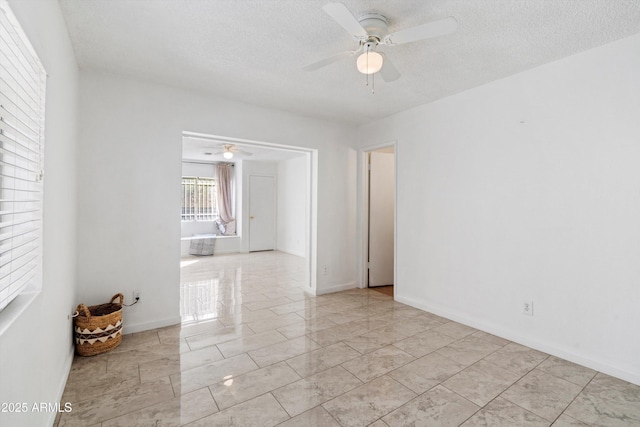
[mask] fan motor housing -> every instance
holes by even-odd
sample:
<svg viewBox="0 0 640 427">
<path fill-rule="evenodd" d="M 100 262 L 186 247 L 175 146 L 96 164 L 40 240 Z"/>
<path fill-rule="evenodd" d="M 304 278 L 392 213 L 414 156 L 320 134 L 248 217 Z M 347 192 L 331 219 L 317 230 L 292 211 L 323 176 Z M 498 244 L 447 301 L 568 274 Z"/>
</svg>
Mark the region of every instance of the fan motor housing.
<svg viewBox="0 0 640 427">
<path fill-rule="evenodd" d="M 387 35 L 388 31 L 388 22 L 386 18 L 382 15 L 375 13 L 367 13 L 359 18 L 359 22 L 362 27 L 366 30 L 369 36 L 373 36 L 381 40 Z"/>
</svg>

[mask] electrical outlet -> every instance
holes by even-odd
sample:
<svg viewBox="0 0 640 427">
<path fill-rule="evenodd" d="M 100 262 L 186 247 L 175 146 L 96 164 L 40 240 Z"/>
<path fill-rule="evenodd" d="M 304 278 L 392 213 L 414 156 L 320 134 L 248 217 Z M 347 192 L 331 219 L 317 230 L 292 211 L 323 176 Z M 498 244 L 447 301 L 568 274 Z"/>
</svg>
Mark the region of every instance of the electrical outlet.
<svg viewBox="0 0 640 427">
<path fill-rule="evenodd" d="M 526 301 L 522 303 L 522 314 L 530 316 L 533 316 L 533 302 L 531 301 Z"/>
<path fill-rule="evenodd" d="M 323 276 L 327 276 L 328 274 L 328 265 L 323 265 L 321 268 L 322 274 Z"/>
<path fill-rule="evenodd" d="M 139 300 L 141 299 L 141 291 L 139 290 L 133 290 L 133 301 L 134 303 Z"/>
</svg>

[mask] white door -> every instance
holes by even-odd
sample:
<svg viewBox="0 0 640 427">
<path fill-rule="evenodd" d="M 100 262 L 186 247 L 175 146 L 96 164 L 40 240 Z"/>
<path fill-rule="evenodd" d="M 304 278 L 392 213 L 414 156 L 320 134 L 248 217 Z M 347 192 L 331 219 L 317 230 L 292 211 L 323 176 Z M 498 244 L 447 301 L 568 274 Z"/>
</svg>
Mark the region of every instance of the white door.
<svg viewBox="0 0 640 427">
<path fill-rule="evenodd" d="M 275 250 L 276 224 L 276 206 L 275 181 L 274 177 L 266 176 L 250 176 L 249 220 L 249 249 L 251 252 L 256 251 Z"/>
<path fill-rule="evenodd" d="M 394 281 L 394 215 L 395 191 L 394 153 L 382 152 L 370 152 L 369 196 L 369 287 L 392 285 Z"/>
</svg>

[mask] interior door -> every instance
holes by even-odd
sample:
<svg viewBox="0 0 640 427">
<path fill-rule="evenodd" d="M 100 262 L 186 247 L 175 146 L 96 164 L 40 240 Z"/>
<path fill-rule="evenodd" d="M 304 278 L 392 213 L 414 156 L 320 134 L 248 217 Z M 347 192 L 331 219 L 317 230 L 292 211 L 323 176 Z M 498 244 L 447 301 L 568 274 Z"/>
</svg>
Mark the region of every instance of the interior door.
<svg viewBox="0 0 640 427">
<path fill-rule="evenodd" d="M 369 273 L 368 287 L 391 285 L 394 283 L 394 217 L 395 191 L 394 152 L 371 152 L 369 159 L 370 168 L 369 175 Z"/>
<path fill-rule="evenodd" d="M 250 176 L 249 219 L 249 252 L 262 251 L 275 249 L 276 228 L 276 207 L 275 178 L 271 176 Z"/>
</svg>

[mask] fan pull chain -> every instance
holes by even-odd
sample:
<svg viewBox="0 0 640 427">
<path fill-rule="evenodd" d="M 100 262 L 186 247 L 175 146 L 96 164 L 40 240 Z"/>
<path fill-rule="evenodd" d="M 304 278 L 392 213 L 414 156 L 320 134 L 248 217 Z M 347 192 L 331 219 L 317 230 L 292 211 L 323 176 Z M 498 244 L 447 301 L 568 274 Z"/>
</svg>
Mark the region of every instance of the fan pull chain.
<svg viewBox="0 0 640 427">
<path fill-rule="evenodd" d="M 375 73 L 371 74 L 371 94 L 374 95 L 375 95 Z M 366 78 L 365 86 L 369 86 L 369 76 L 367 73 Z"/>
<path fill-rule="evenodd" d="M 372 75 L 371 73 L 371 94 L 374 95 L 375 95 L 375 74 L 377 73 L 373 73 Z M 369 87 L 369 74 L 366 74 L 365 86 Z"/>
<path fill-rule="evenodd" d="M 372 89 L 370 94 L 375 95 L 375 73 L 371 73 L 371 79 L 372 83 L 371 87 Z M 370 48 L 371 47 L 367 46 L 366 56 L 367 66 L 367 70 L 369 70 L 369 54 Z M 365 74 L 366 77 L 365 82 L 365 86 L 369 86 L 369 74 Z"/>
<path fill-rule="evenodd" d="M 368 71 L 369 68 L 369 60 L 368 62 L 369 56 L 369 47 L 367 44 L 366 49 L 366 63 L 367 61 L 366 67 Z M 366 78 L 365 83 L 366 86 L 369 86 L 369 73 L 365 74 Z"/>
</svg>

